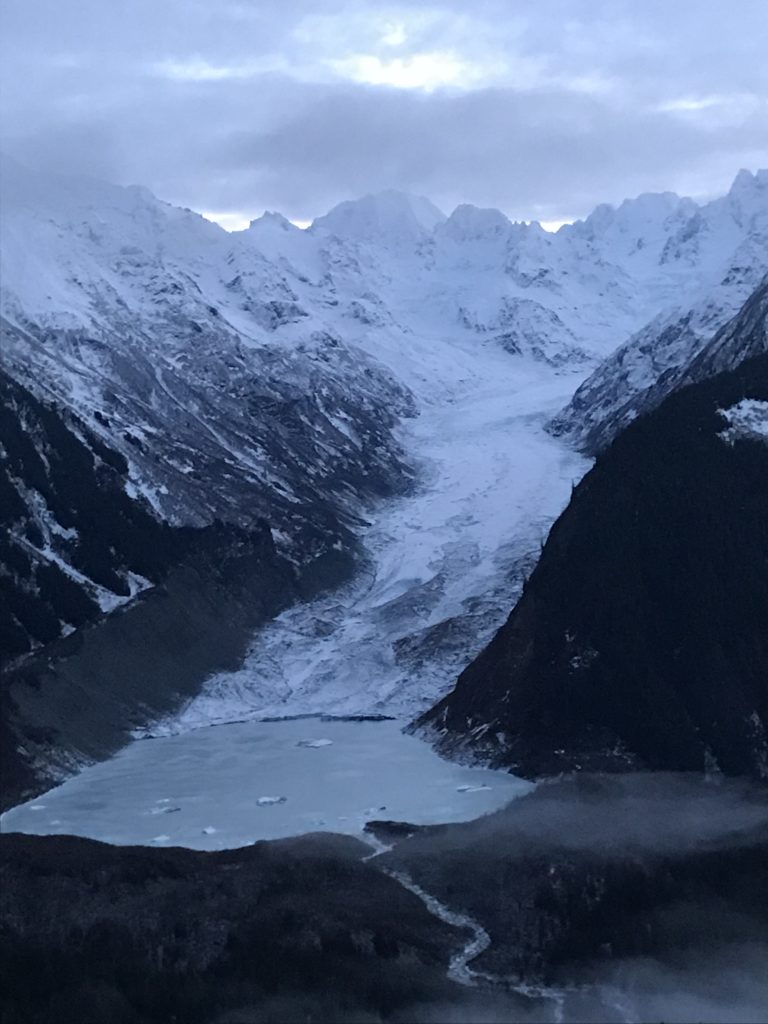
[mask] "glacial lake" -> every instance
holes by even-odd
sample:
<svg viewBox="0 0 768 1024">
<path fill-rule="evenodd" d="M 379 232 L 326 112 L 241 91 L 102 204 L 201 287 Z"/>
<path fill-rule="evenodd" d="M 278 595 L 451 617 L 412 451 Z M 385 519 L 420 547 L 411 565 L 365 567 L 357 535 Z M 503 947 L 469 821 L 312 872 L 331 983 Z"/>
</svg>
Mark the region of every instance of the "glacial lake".
<svg viewBox="0 0 768 1024">
<path fill-rule="evenodd" d="M 6 812 L 0 819 L 1 830 L 41 834 L 74 834 L 112 843 L 186 847 L 203 850 L 234 848 L 261 840 L 287 837 L 320 830 L 359 835 L 369 820 L 382 819 L 428 824 L 466 821 L 496 810 L 532 788 L 531 784 L 504 772 L 464 766 L 443 760 L 422 740 L 402 732 L 402 721 L 348 721 L 307 718 L 269 722 L 255 721 L 206 727 L 182 734 L 136 741 L 109 760 L 84 769 L 80 774 L 37 798 Z"/>
</svg>

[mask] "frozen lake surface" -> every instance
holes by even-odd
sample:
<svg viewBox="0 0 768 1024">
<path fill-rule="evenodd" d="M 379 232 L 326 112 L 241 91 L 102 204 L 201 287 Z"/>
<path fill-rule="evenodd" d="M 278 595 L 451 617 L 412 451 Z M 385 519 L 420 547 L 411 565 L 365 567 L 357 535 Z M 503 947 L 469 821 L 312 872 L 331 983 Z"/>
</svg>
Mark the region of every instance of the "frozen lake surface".
<svg viewBox="0 0 768 1024">
<path fill-rule="evenodd" d="M 43 796 L 6 812 L 0 819 L 2 830 L 44 834 L 74 834 L 118 844 L 178 845 L 203 850 L 234 848 L 259 840 L 286 837 L 319 830 L 359 834 L 368 820 L 386 819 L 425 824 L 469 820 L 499 808 L 531 788 L 531 784 L 505 773 L 445 762 L 422 740 L 401 733 L 402 721 L 359 722 L 306 718 L 292 721 L 237 723 L 197 730 L 184 734 L 134 742 L 112 759 L 88 768 Z"/>
</svg>

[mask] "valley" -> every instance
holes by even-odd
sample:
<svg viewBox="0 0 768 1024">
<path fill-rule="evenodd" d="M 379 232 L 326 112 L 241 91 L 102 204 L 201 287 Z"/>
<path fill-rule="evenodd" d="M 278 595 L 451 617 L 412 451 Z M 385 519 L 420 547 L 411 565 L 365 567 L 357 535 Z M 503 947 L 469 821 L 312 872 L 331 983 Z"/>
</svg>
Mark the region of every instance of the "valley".
<svg viewBox="0 0 768 1024">
<path fill-rule="evenodd" d="M 556 233 L 466 205 L 447 216 L 423 198 L 391 191 L 340 204 L 305 230 L 272 213 L 231 234 L 142 190 L 10 168 L 0 182 L 10 214 L 2 242 L 2 496 L 0 695 L 3 699 L 2 938 L 18 1006 L 86 1020 L 89 1001 L 112 1020 L 166 1022 L 179 1006 L 195 1021 L 363 1020 L 633 1021 L 673 1004 L 702 1019 L 758 1020 L 765 942 L 766 761 L 765 416 L 768 399 L 768 174 L 741 172 L 727 195 L 701 205 L 666 192 L 606 207 Z M 716 964 L 723 990 L 712 994 L 697 962 Z M 51 909 L 43 922 L 29 911 L 35 901 Z"/>
<path fill-rule="evenodd" d="M 280 717 L 319 713 L 337 716 L 382 714 L 409 721 L 444 695 L 459 668 L 480 651 L 504 620 L 535 560 L 552 522 L 566 504 L 572 485 L 582 476 L 589 462 L 550 436 L 544 428 L 547 420 L 571 393 L 582 374 L 566 369 L 554 375 L 547 367 L 517 364 L 494 346 L 443 341 L 443 366 L 453 369 L 450 385 L 422 400 L 420 416 L 403 424 L 397 435 L 409 463 L 418 468 L 413 493 L 378 503 L 359 535 L 366 557 L 357 580 L 312 602 L 291 607 L 257 634 L 240 670 L 213 676 L 180 713 L 148 727 L 141 735 L 160 735 L 251 717 Z"/>
<path fill-rule="evenodd" d="M 537 556 L 545 535 L 588 462 L 543 430 L 546 422 L 572 392 L 580 374 L 517 364 L 494 346 L 443 342 L 443 353 L 453 355 L 452 373 L 441 394 L 424 396 L 421 415 L 400 427 L 399 443 L 419 472 L 414 494 L 381 502 L 371 523 L 360 532 L 367 557 L 357 579 L 312 601 L 293 605 L 257 632 L 240 670 L 212 676 L 183 708 L 136 732 L 141 739 L 110 760 L 83 768 L 71 781 L 6 813 L 0 821 L 5 829 L 58 834 L 68 832 L 117 843 L 155 842 L 214 850 L 321 828 L 359 834 L 372 815 L 388 814 L 406 821 L 435 822 L 487 813 L 527 787 L 512 776 L 443 763 L 424 742 L 400 732 L 410 721 L 445 695 L 459 669 L 479 652 L 503 622 Z M 308 751 L 295 745 L 315 733 L 337 737 L 332 751 Z M 379 723 L 317 720 L 320 715 L 336 719 L 352 716 L 387 716 L 391 721 Z M 259 795 L 291 793 L 284 806 L 259 807 Z M 402 803 L 412 777 L 419 777 L 419 787 Z M 184 813 L 161 814 L 180 803 Z"/>
</svg>

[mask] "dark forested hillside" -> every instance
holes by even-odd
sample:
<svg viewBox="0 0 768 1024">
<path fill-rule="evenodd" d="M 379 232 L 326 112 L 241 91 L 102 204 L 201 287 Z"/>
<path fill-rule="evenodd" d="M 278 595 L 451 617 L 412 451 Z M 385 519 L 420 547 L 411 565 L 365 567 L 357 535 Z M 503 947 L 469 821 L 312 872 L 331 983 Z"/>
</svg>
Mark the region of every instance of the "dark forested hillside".
<svg viewBox="0 0 768 1024">
<path fill-rule="evenodd" d="M 407 1007 L 403 1020 L 412 1020 L 414 1005 L 460 995 L 444 975 L 448 958 L 465 941 L 462 931 L 435 919 L 418 898 L 383 873 L 361 861 L 367 846 L 351 837 L 314 835 L 214 853 L 112 846 L 70 836 L 41 837 L 12 834 L 0 838 L 0 976 L 6 1024 L 75 1024 L 139 1024 L 318 1021 L 377 1021 Z"/>
<path fill-rule="evenodd" d="M 572 981 L 580 965 L 599 963 L 603 978 L 625 958 L 646 957 L 658 965 L 686 955 L 693 965 L 720 963 L 735 954 L 745 957 L 751 943 L 760 957 L 768 923 L 768 796 L 764 786 L 745 780 L 720 780 L 718 784 L 690 774 L 642 773 L 609 776 L 580 773 L 544 783 L 498 812 L 464 823 L 409 828 L 411 835 L 380 834 L 394 848 L 381 859 L 384 866 L 407 872 L 422 888 L 484 925 L 491 939 L 489 946 L 472 965 L 476 971 L 555 982 Z M 565 1020 L 616 1020 L 583 1010 L 565 1014 Z M 690 1014 L 672 1019 L 716 1021 L 720 1017 Z M 655 1016 L 629 1012 L 623 1020 L 654 1020 Z M 385 823 L 372 823 L 369 828 L 375 832 Z M 717 920 L 717 928 L 706 927 L 708 920 Z M 768 973 L 762 993 L 768 992 Z"/>
<path fill-rule="evenodd" d="M 470 822 L 420 827 L 381 822 L 368 826 L 395 848 L 371 860 L 370 847 L 349 836 L 315 834 L 208 853 L 179 848 L 117 847 L 76 836 L 0 836 L 0 982 L 6 1024 L 278 1024 L 435 1024 L 445 1022 L 660 1020 L 658 989 L 677 1020 L 761 1020 L 768 984 L 764 969 L 768 912 L 768 810 L 765 787 L 742 781 L 724 783 L 656 773 L 607 778 L 581 775 L 539 786 L 501 811 Z M 478 949 L 472 930 L 440 920 L 407 886 L 407 876 L 451 909 L 480 923 L 490 942 Z M 475 975 L 476 985 L 457 985 L 447 967 L 457 955 Z"/>
<path fill-rule="evenodd" d="M 745 398 L 768 402 L 768 357 L 760 355 L 730 372 L 680 390 L 648 415 L 631 424 L 602 455 L 574 492 L 569 506 L 552 529 L 540 561 L 511 616 L 485 651 L 462 673 L 454 691 L 417 723 L 431 730 L 441 751 L 473 750 L 492 763 L 529 777 L 577 769 L 682 769 L 768 777 L 768 443 L 757 434 L 733 435 L 722 412 Z"/>
</svg>

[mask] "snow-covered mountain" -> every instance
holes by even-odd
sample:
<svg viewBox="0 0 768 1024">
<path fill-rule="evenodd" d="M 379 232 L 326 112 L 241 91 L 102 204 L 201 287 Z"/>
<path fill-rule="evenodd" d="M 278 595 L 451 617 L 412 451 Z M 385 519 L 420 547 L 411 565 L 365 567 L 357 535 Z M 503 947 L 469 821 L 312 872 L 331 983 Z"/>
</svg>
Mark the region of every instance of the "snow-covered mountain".
<svg viewBox="0 0 768 1024">
<path fill-rule="evenodd" d="M 711 341 L 713 334 L 730 320 L 759 285 L 768 268 L 768 171 L 760 171 L 754 176 L 742 170 L 727 195 L 692 213 L 683 227 L 665 245 L 660 261 L 663 266 L 672 261 L 682 266 L 690 265 L 694 277 L 702 263 L 719 269 L 711 287 L 691 301 L 691 292 L 682 292 L 677 308 L 663 310 L 604 361 L 576 392 L 568 406 L 553 421 L 552 428 L 556 435 L 566 435 L 583 450 L 593 453 L 603 447 L 637 414 L 649 409 L 686 380 L 700 379 L 705 363 L 701 361 L 699 374 L 689 377 L 686 370 L 700 355 L 712 373 L 732 367 L 735 362 L 716 358 L 721 341 Z M 765 338 L 761 347 L 754 348 L 754 355 L 765 348 Z M 704 357 L 704 347 L 709 346 L 710 356 Z"/>
<path fill-rule="evenodd" d="M 0 659 L 0 807 L 30 801 L 2 818 L 0 944 L 7 955 L 11 1012 L 51 1019 L 245 1018 L 486 1019 L 656 1019 L 683 1005 L 694 1016 L 761 1018 L 768 871 L 765 784 L 768 774 L 768 413 L 766 172 L 740 174 L 729 196 L 704 206 L 664 193 L 605 208 L 556 234 L 465 205 L 446 217 L 426 200 L 391 192 L 340 205 L 305 231 L 273 212 L 233 235 L 140 189 L 45 176 L 9 164 L 0 174 L 3 227 L 0 240 Z M 429 708 L 420 725 L 445 755 L 479 759 L 530 777 L 572 770 L 576 774 L 477 818 L 528 787 L 522 780 L 445 762 L 401 726 Z M 590 446 L 648 408 L 590 463 L 547 426 L 599 362 L 559 427 Z M 664 771 L 610 781 L 603 773 L 643 768 L 755 776 L 757 783 L 678 779 Z M 718 993 L 700 964 L 726 965 Z M 137 743 L 102 765 L 132 737 L 189 732 Z"/>
<path fill-rule="evenodd" d="M 426 199 L 389 192 L 342 204 L 303 231 L 275 212 L 256 219 L 245 231 L 230 234 L 196 214 L 164 204 L 144 189 L 37 173 L 4 159 L 0 180 L 3 226 L 0 247 L 2 338 L 0 366 L 14 385 L 55 406 L 126 465 L 118 486 L 157 519 L 178 529 L 222 521 L 248 533 L 269 524 L 279 558 L 294 568 L 290 592 L 298 597 L 340 580 L 364 549 L 373 584 L 332 642 L 320 643 L 345 607 L 323 607 L 312 623 L 287 626 L 265 642 L 269 672 L 261 666 L 249 710 L 283 705 L 288 691 L 292 710 L 416 711 L 448 689 L 456 670 L 479 651 L 516 597 L 521 575 L 585 464 L 540 428 L 591 370 L 631 336 L 650 339 L 630 349 L 657 353 L 637 359 L 611 402 L 644 385 L 667 366 L 689 361 L 692 350 L 733 312 L 768 265 L 768 174 L 741 172 L 728 195 L 703 206 L 665 192 L 599 208 L 587 219 L 550 234 L 536 224 L 511 223 L 501 212 L 462 205 L 446 217 Z M 55 550 L 61 569 L 75 580 L 74 547 L 58 540 L 32 552 L 38 562 Z M 36 488 L 19 489 L 24 511 L 13 529 L 40 518 Z M 417 490 L 418 500 L 380 516 L 380 501 Z M 109 568 L 122 579 L 114 600 L 125 597 L 125 569 L 116 553 Z M 665 327 L 681 323 L 676 345 L 656 341 Z M 289 667 L 299 687 L 271 671 L 276 663 Z"/>
<path fill-rule="evenodd" d="M 446 216 L 425 197 L 413 196 L 392 190 L 388 190 L 375 195 L 369 195 L 357 200 L 342 202 L 327 214 L 316 219 L 311 227 L 313 232 L 332 234 L 351 241 L 371 243 L 375 246 L 398 250 L 408 250 L 427 240 L 437 226 L 446 220 Z"/>
<path fill-rule="evenodd" d="M 357 510 L 350 494 L 386 494 L 401 487 L 408 474 L 388 430 L 400 416 L 414 411 L 407 389 L 357 349 L 352 354 L 339 336 L 304 310 L 280 270 L 247 241 L 233 246 L 227 233 L 195 214 L 167 206 L 140 190 L 23 174 L 3 172 L 2 313 L 10 325 L 4 336 L 3 361 L 13 375 L 77 412 L 129 458 L 131 482 L 166 519 L 200 524 L 214 517 L 246 522 L 267 512 L 276 525 L 301 523 L 300 505 L 333 505 L 353 519 Z M 280 326 L 282 344 L 269 343 Z"/>
<path fill-rule="evenodd" d="M 3 160 L 2 314 L 14 329 L 4 338 L 3 359 L 12 372 L 85 416 L 130 455 L 133 478 L 165 516 L 198 522 L 215 515 L 238 518 L 255 507 L 291 521 L 293 505 L 327 491 L 348 512 L 350 491 L 386 493 L 402 487 L 404 470 L 387 429 L 426 398 L 442 396 L 454 370 L 446 342 L 460 336 L 557 365 L 607 356 L 633 332 L 643 331 L 633 348 L 643 354 L 621 381 L 624 389 L 659 372 L 732 315 L 768 266 L 768 172 L 740 172 L 729 194 L 702 207 L 671 194 L 643 195 L 549 235 L 536 224 L 512 224 L 499 211 L 460 206 L 447 218 L 426 199 L 388 192 L 341 204 L 304 232 L 277 214 L 266 214 L 243 232 L 230 234 L 193 213 L 161 203 L 143 188 L 119 188 L 95 181 L 43 175 Z M 312 465 L 312 482 L 292 479 L 290 465 Z M 217 481 L 204 500 L 189 476 Z M 237 492 L 244 478 L 251 486 L 246 500 Z M 357 479 L 364 463 L 368 481 Z"/>
</svg>

